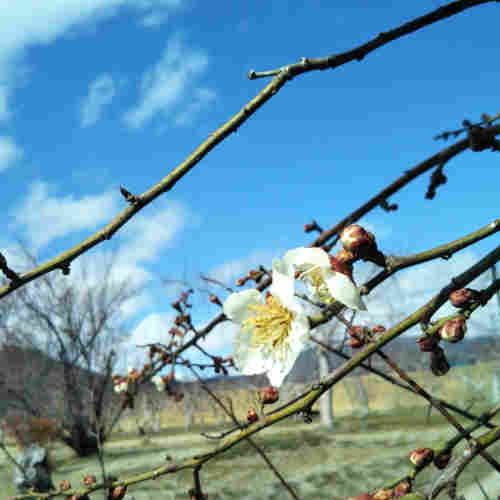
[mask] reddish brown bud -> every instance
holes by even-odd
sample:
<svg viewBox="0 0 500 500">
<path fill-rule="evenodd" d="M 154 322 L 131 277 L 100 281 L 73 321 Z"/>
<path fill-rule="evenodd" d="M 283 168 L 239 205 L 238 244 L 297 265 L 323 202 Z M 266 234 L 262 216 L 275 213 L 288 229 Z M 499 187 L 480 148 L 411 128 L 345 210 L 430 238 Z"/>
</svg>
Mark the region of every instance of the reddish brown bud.
<svg viewBox="0 0 500 500">
<path fill-rule="evenodd" d="M 347 334 L 351 337 L 350 340 L 350 346 L 354 348 L 359 348 L 366 344 L 369 340 L 369 335 L 367 334 L 371 331 L 368 328 L 359 326 L 353 326 L 347 330 Z"/>
<path fill-rule="evenodd" d="M 434 457 L 434 458 L 433 462 L 436 468 L 441 469 L 445 469 L 448 464 L 451 458 L 452 454 L 451 452 L 443 452 L 438 454 Z"/>
<path fill-rule="evenodd" d="M 353 277 L 352 274 L 352 265 L 348 264 L 345 263 L 338 260 L 334 257 L 330 255 L 329 256 L 330 263 L 331 265 L 331 269 L 336 272 L 338 272 L 344 274 L 354 283 Z"/>
<path fill-rule="evenodd" d="M 438 344 L 440 339 L 439 337 L 435 336 L 428 336 L 428 337 L 417 339 L 417 343 L 419 344 L 419 348 L 421 352 L 430 352 L 434 350 Z"/>
<path fill-rule="evenodd" d="M 244 285 L 248 279 L 248 277 L 246 277 L 244 278 L 238 279 L 236 282 L 236 286 L 238 286 L 239 287 Z"/>
<path fill-rule="evenodd" d="M 357 255 L 361 247 L 365 247 L 365 248 L 373 246 L 375 242 L 375 239 L 372 233 L 370 233 L 360 226 L 356 224 L 345 227 L 340 236 L 340 240 L 342 245 L 344 249 Z"/>
<path fill-rule="evenodd" d="M 410 481 L 406 480 L 401 482 L 395 487 L 394 492 L 394 497 L 397 498 L 405 495 L 411 491 L 411 486 Z"/>
<path fill-rule="evenodd" d="M 257 270 L 249 270 L 247 276 L 248 279 L 257 280 L 262 274 L 262 272 Z"/>
<path fill-rule="evenodd" d="M 127 489 L 127 485 L 123 486 L 115 487 L 112 491 L 110 496 L 110 500 L 122 500 L 125 495 Z"/>
<path fill-rule="evenodd" d="M 195 489 L 191 488 L 192 489 L 188 490 L 189 500 L 197 500 L 198 497 L 197 497 Z M 205 494 L 201 493 L 203 500 L 205 500 L 209 497 Z"/>
<path fill-rule="evenodd" d="M 172 302 L 171 307 L 178 311 L 178 312 L 182 313 L 182 309 L 181 308 L 180 303 L 177 299 L 176 301 Z"/>
<path fill-rule="evenodd" d="M 378 325 L 374 327 L 372 327 L 372 333 L 376 334 L 378 333 L 382 333 L 386 331 L 386 328 L 382 325 Z"/>
<path fill-rule="evenodd" d="M 218 298 L 218 297 L 212 294 L 212 295 L 209 296 L 209 301 L 212 303 L 216 304 L 220 306 L 222 306 L 222 304 Z"/>
<path fill-rule="evenodd" d="M 450 367 L 445 355 L 443 349 L 438 346 L 434 350 L 430 352 L 430 367 L 433 374 L 437 376 L 443 376 L 449 371 Z"/>
<path fill-rule="evenodd" d="M 356 257 L 353 253 L 343 248 L 336 252 L 335 258 L 341 263 L 352 266 L 352 263 L 356 261 Z"/>
<path fill-rule="evenodd" d="M 71 488 L 71 486 L 68 480 L 65 479 L 65 480 L 60 481 L 59 486 L 60 489 L 63 490 L 63 491 Z"/>
<path fill-rule="evenodd" d="M 315 220 L 313 220 L 312 223 L 308 224 L 304 224 L 303 229 L 305 233 L 308 233 L 316 230 L 320 232 L 322 231 Z"/>
<path fill-rule="evenodd" d="M 349 343 L 350 347 L 355 348 L 359 348 L 364 346 L 364 342 L 355 337 L 351 337 L 349 341 Z"/>
<path fill-rule="evenodd" d="M 277 388 L 272 386 L 269 386 L 260 391 L 259 395 L 260 401 L 264 404 L 271 404 L 279 400 L 279 392 Z"/>
<path fill-rule="evenodd" d="M 386 489 L 382 488 L 377 490 L 376 491 L 372 496 L 373 500 L 390 500 L 393 496 L 393 490 L 391 489 Z"/>
<path fill-rule="evenodd" d="M 248 410 L 247 417 L 248 422 L 250 423 L 254 422 L 258 420 L 258 416 L 254 408 Z"/>
<path fill-rule="evenodd" d="M 439 329 L 439 334 L 441 339 L 448 342 L 453 343 L 459 342 L 464 338 L 467 328 L 465 319 L 462 315 L 458 317 L 448 321 Z"/>
<path fill-rule="evenodd" d="M 449 295 L 449 299 L 451 303 L 454 307 L 461 308 L 468 306 L 472 302 L 478 298 L 479 292 L 475 290 L 467 288 L 463 288 L 453 292 Z"/>
<path fill-rule="evenodd" d="M 91 474 L 87 474 L 82 481 L 84 485 L 88 487 L 93 485 L 97 480 L 96 481 L 96 476 Z"/>
<path fill-rule="evenodd" d="M 418 469 L 422 468 L 432 461 L 434 456 L 434 451 L 430 448 L 419 448 L 410 452 L 408 456 L 410 460 Z"/>
</svg>

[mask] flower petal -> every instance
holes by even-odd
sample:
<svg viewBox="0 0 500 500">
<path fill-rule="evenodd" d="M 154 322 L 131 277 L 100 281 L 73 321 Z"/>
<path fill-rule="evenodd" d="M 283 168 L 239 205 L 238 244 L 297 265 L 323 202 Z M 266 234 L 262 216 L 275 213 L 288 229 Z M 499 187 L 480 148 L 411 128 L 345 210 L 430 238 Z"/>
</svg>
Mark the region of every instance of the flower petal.
<svg viewBox="0 0 500 500">
<path fill-rule="evenodd" d="M 254 348 L 235 348 L 233 354 L 233 358 L 236 368 L 241 371 L 245 375 L 250 375 L 262 373 L 267 371 L 269 367 L 269 359 L 265 357 L 262 351 Z"/>
<path fill-rule="evenodd" d="M 330 261 L 327 253 L 323 249 L 316 247 L 299 247 L 286 253 L 283 259 L 286 265 L 304 266 L 302 265 L 318 266 L 328 268 L 330 267 Z"/>
<path fill-rule="evenodd" d="M 353 283 L 347 276 L 342 273 L 326 271 L 323 271 L 325 281 L 332 296 L 336 299 L 352 309 L 364 311 L 367 309 L 361 298 L 356 286 Z"/>
<path fill-rule="evenodd" d="M 292 349 L 298 351 L 298 352 L 302 351 L 309 340 L 309 336 L 310 326 L 308 317 L 302 312 L 302 313 L 296 315 L 294 319 L 291 324 L 291 329 L 289 334 L 290 338 L 290 345 Z"/>
<path fill-rule="evenodd" d="M 232 293 L 225 301 L 223 305 L 223 313 L 231 320 L 240 324 L 250 316 L 251 316 L 255 313 L 247 308 L 250 305 L 262 303 L 262 297 L 260 291 L 253 289 L 249 289 L 239 292 Z"/>
<path fill-rule="evenodd" d="M 290 372 L 294 365 L 299 355 L 300 351 L 293 351 L 289 351 L 287 357 L 282 360 L 273 360 L 272 364 L 266 374 L 270 381 L 271 385 L 276 387 L 280 387 L 286 375 Z"/>
<path fill-rule="evenodd" d="M 290 309 L 296 307 L 296 301 L 294 297 L 294 279 L 289 267 L 281 260 L 277 259 L 273 259 L 272 264 L 272 284 L 270 288 L 270 293 L 279 300 L 284 307 Z"/>
</svg>

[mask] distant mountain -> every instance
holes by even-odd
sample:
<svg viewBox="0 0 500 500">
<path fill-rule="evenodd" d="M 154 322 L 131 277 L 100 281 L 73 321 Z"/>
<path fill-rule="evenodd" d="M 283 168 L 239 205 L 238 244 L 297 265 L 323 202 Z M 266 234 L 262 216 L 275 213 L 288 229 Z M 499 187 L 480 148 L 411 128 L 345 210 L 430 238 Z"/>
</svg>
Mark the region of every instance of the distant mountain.
<svg viewBox="0 0 500 500">
<path fill-rule="evenodd" d="M 500 335 L 498 336 L 482 336 L 467 338 L 456 344 L 441 342 L 441 346 L 444 350 L 450 365 L 452 366 L 497 360 L 500 349 Z M 416 371 L 429 367 L 429 354 L 420 352 L 415 337 L 402 336 L 383 347 L 382 351 L 396 361 L 400 367 L 407 371 Z M 291 371 L 285 379 L 284 384 L 305 384 L 310 383 L 319 378 L 319 367 L 315 348 L 302 351 Z M 223 385 L 234 387 L 253 387 L 262 388 L 269 384 L 269 380 L 265 374 L 248 376 L 243 375 L 231 376 L 219 375 L 202 379 L 207 385 L 219 388 Z M 327 353 L 330 372 L 334 370 L 344 363 L 345 359 L 333 353 Z M 371 366 L 387 373 L 391 371 L 383 361 L 377 356 L 372 356 Z M 343 352 L 350 357 L 360 351 L 346 346 Z M 358 376 L 368 373 L 362 368 L 357 368 L 349 376 Z M 187 388 L 192 384 L 197 384 L 197 380 L 188 382 L 176 382 L 178 386 Z"/>
<path fill-rule="evenodd" d="M 45 354 L 35 349 L 15 348 L 9 351 L 0 350 L 0 375 L 6 370 L 32 382 L 35 389 L 43 379 L 42 387 L 61 385 L 62 362 L 53 360 Z M 500 349 L 500 336 L 488 336 L 466 338 L 461 342 L 454 344 L 442 342 L 441 344 L 451 365 L 467 364 L 497 360 Z M 429 366 L 428 353 L 420 352 L 414 338 L 402 336 L 382 348 L 383 352 L 391 357 L 406 371 L 416 371 Z M 243 375 L 206 377 L 202 380 L 211 388 L 218 390 L 234 390 L 239 388 L 258 389 L 270 385 L 268 378 L 264 373 L 250 376 Z M 291 371 L 285 379 L 284 384 L 304 384 L 311 383 L 319 377 L 319 368 L 315 348 L 302 352 Z M 0 376 L 0 418 L 5 414 L 12 398 L 8 391 L 8 384 L 3 384 Z M 176 380 L 172 386 L 173 391 L 190 392 L 190 388 L 198 385 L 198 381 L 180 381 Z M 327 353 L 330 372 L 339 367 L 346 360 L 332 353 Z M 379 357 L 374 355 L 372 359 L 372 366 L 386 372 L 390 371 L 386 365 Z M 99 375 L 80 368 L 79 379 Z M 357 368 L 349 376 L 365 375 L 366 371 L 362 368 Z M 155 386 L 151 383 L 140 389 L 146 392 L 155 391 Z M 45 378 L 40 378 L 36 371 L 45 368 Z M 352 356 L 353 351 L 349 346 L 343 350 L 347 355 Z M 113 401 L 120 401 L 117 393 L 112 393 Z M 50 365 L 53 370 L 46 370 Z M 112 387 L 109 383 L 110 393 Z"/>
</svg>

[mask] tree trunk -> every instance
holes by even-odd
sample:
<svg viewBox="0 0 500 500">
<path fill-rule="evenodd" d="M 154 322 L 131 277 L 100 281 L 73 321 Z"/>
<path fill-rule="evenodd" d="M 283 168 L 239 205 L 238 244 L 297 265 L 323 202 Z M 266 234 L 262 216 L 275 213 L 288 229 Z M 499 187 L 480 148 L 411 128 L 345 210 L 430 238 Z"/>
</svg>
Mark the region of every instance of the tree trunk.
<svg viewBox="0 0 500 500">
<path fill-rule="evenodd" d="M 332 429 L 335 427 L 333 417 L 333 407 L 332 388 L 319 398 L 320 414 L 320 424 L 325 427 Z M 316 349 L 319 367 L 319 374 L 320 378 L 326 376 L 329 372 L 328 358 L 325 350 L 320 345 Z"/>
<path fill-rule="evenodd" d="M 87 457 L 98 453 L 98 443 L 95 425 L 91 425 L 86 419 L 82 419 L 75 422 L 71 428 L 70 432 L 65 432 L 61 435 L 57 435 L 61 440 L 76 452 L 79 457 Z M 106 438 L 102 429 L 100 431 L 100 439 L 102 445 L 105 442 Z"/>
</svg>

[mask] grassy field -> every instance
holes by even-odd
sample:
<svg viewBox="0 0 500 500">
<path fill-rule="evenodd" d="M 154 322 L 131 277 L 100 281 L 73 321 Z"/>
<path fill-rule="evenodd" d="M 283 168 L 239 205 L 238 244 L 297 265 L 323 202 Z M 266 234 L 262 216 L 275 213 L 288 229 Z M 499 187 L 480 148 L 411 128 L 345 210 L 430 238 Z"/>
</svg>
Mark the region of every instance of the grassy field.
<svg viewBox="0 0 500 500">
<path fill-rule="evenodd" d="M 301 499 L 329 499 L 358 494 L 397 479 L 409 471 L 408 452 L 420 446 L 436 447 L 454 434 L 440 416 L 435 413 L 427 424 L 425 408 L 417 408 L 389 414 L 372 415 L 363 419 L 344 417 L 335 419 L 336 427 L 334 431 L 322 429 L 317 423 L 285 422 L 264 430 L 254 438 Z M 248 443 L 241 443 L 207 464 L 201 471 L 202 487 L 210 500 L 240 499 L 245 500 L 276 500 L 292 498 Z M 182 428 L 173 428 L 145 439 L 123 436 L 113 439 L 105 445 L 106 472 L 124 478 L 147 471 L 167 463 L 165 457 L 170 454 L 174 463 L 195 455 L 212 450 L 215 443 L 199 435 L 200 427 L 187 434 Z M 188 500 L 187 490 L 192 487 L 192 471 L 181 472 L 131 486 L 125 499 L 148 500 L 160 498 L 167 500 Z M 100 478 L 100 469 L 96 458 L 80 459 L 67 447 L 57 443 L 52 446 L 51 455 L 54 466 L 53 478 L 55 485 L 64 478 L 79 489 L 84 475 L 91 472 Z M 463 492 L 468 500 L 483 497 L 474 478 L 479 478 L 491 500 L 500 495 L 500 477 L 482 458 L 476 458 L 459 482 L 458 493 Z M 0 486 L 3 498 L 16 493 L 11 480 L 11 467 L 7 466 L 4 455 L 0 453 Z M 416 486 L 435 477 L 436 469 L 432 466 L 430 471 L 420 475 Z M 500 443 L 488 450 L 494 457 L 500 457 Z M 100 491 L 90 498 L 104 498 Z M 467 421 L 458 419 L 465 426 Z"/>
</svg>

